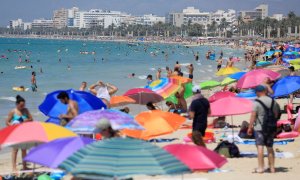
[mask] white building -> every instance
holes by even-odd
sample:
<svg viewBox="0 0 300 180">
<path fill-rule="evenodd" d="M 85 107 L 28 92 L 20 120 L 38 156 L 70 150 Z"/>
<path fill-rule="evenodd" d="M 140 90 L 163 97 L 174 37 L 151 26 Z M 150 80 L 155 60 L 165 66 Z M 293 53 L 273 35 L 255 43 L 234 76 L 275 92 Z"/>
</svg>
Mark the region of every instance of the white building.
<svg viewBox="0 0 300 180">
<path fill-rule="evenodd" d="M 284 15 L 282 14 L 273 14 L 273 16 L 269 18 L 276 19 L 278 21 L 280 21 L 284 19 Z"/>
<path fill-rule="evenodd" d="M 83 28 L 90 28 L 96 26 L 102 26 L 105 28 L 106 28 L 113 24 L 117 27 L 121 25 L 121 17 L 122 13 L 118 11 L 106 11 L 97 9 L 93 9 L 89 11 L 80 11 L 75 14 L 74 25 L 74 27 Z"/>
<path fill-rule="evenodd" d="M 53 20 L 41 19 L 36 19 L 34 20 L 33 20 L 32 24 L 32 28 L 51 28 L 55 27 L 53 25 Z"/>
<path fill-rule="evenodd" d="M 268 4 L 260 4 L 259 6 L 255 8 L 255 10 L 261 13 L 261 19 L 266 19 L 264 18 L 268 17 Z"/>
<path fill-rule="evenodd" d="M 198 24 L 202 25 L 206 27 L 207 25 L 211 23 L 211 13 L 207 12 L 200 12 L 200 10 L 193 7 L 187 7 L 186 9 L 182 9 L 184 10 L 180 13 L 169 13 L 167 16 L 167 23 L 170 23 L 178 27 L 183 26 L 181 25 L 186 25 L 189 23 L 194 24 Z"/>
<path fill-rule="evenodd" d="M 218 24 L 220 24 L 223 18 L 224 19 L 230 24 L 228 25 L 230 25 L 234 24 L 236 21 L 237 20 L 236 15 L 236 11 L 232 9 L 228 9 L 228 11 L 227 12 L 223 10 L 217 10 L 216 12 L 212 13 L 211 17 L 211 21 L 215 21 Z"/>
<path fill-rule="evenodd" d="M 268 18 L 268 5 L 266 4 L 262 4 L 258 6 L 253 10 L 240 11 L 240 16 L 242 17 L 244 21 L 252 21 L 258 18 L 265 19 L 267 16 Z"/>
<path fill-rule="evenodd" d="M 30 22 L 24 22 L 23 25 L 23 30 L 30 30 L 32 27 L 32 23 Z"/>
<path fill-rule="evenodd" d="M 76 13 L 79 12 L 79 8 L 78 7 L 74 7 L 70 9 L 67 9 L 68 13 L 68 19 L 67 26 L 69 27 L 73 27 L 74 25 L 74 21 Z"/>
<path fill-rule="evenodd" d="M 21 20 L 23 19 L 19 19 L 15 20 L 10 20 L 9 23 L 9 28 L 14 29 L 18 28 L 22 28 L 23 21 Z"/>
<path fill-rule="evenodd" d="M 162 17 L 151 14 L 145 14 L 147 15 L 140 16 L 135 18 L 135 24 L 146 25 L 151 26 L 155 24 L 160 22 L 165 23 L 165 17 Z"/>
</svg>

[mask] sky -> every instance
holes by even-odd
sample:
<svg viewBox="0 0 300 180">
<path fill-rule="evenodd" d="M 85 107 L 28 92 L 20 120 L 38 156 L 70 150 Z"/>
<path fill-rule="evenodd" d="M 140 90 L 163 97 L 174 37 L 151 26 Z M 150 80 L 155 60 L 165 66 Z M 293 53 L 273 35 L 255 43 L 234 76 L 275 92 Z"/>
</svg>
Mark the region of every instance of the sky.
<svg viewBox="0 0 300 180">
<path fill-rule="evenodd" d="M 8 25 L 9 20 L 21 18 L 25 21 L 31 21 L 36 18 L 52 18 L 53 10 L 63 8 L 70 8 L 76 6 L 83 10 L 88 10 L 93 8 L 109 10 L 116 10 L 129 13 L 135 15 L 139 15 L 152 13 L 163 16 L 168 12 L 180 12 L 184 7 L 193 6 L 200 9 L 200 11 L 215 11 L 218 9 L 234 9 L 238 11 L 243 10 L 249 10 L 254 9 L 258 4 L 265 3 L 269 4 L 269 14 L 280 13 L 286 14 L 290 11 L 294 11 L 298 15 L 300 15 L 299 0 L 0 0 L 0 26 L 4 26 Z"/>
</svg>

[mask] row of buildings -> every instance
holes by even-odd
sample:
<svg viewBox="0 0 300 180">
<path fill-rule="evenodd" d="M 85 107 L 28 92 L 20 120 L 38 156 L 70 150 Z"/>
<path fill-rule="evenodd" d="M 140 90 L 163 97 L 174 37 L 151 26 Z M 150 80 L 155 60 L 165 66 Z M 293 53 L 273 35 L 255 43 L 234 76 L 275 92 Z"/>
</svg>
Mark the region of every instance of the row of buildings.
<svg viewBox="0 0 300 180">
<path fill-rule="evenodd" d="M 25 30 L 32 28 L 55 28 L 59 29 L 67 27 L 82 28 L 87 28 L 100 27 L 107 28 L 111 26 L 118 27 L 122 25 L 134 25 L 138 24 L 151 26 L 159 22 L 172 24 L 178 27 L 189 24 L 202 24 L 206 29 L 208 25 L 213 23 L 220 24 L 225 20 L 230 28 L 234 27 L 237 22 L 237 17 L 240 16 L 244 22 L 252 21 L 257 18 L 264 19 L 269 16 L 267 4 L 262 4 L 252 10 L 240 11 L 238 14 L 234 9 L 229 9 L 226 11 L 222 10 L 218 10 L 215 12 L 201 12 L 200 10 L 193 7 L 188 7 L 180 12 L 175 12 L 167 13 L 165 17 L 162 17 L 151 14 L 140 16 L 135 16 L 118 11 L 112 11 L 96 9 L 92 9 L 88 11 L 82 11 L 75 7 L 68 9 L 54 10 L 52 19 L 36 19 L 31 22 L 24 22 L 20 19 L 10 21 L 9 28 L 15 29 L 20 28 Z M 283 20 L 283 14 L 276 14 L 271 17 L 279 20 Z"/>
</svg>

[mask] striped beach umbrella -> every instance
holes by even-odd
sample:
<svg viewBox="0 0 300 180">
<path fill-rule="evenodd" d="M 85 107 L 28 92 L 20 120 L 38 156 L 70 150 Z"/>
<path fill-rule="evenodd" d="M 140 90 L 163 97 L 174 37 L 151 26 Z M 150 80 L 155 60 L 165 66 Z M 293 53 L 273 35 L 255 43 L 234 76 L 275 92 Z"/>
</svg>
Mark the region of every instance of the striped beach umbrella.
<svg viewBox="0 0 300 180">
<path fill-rule="evenodd" d="M 189 168 L 169 153 L 157 146 L 141 140 L 128 138 L 114 138 L 96 142 L 84 147 L 75 153 L 58 166 L 63 169 L 72 174 L 72 176 L 90 179 L 97 178 L 95 179 L 108 178 L 124 178 L 136 175 L 157 175 L 176 174 L 190 172 Z"/>
<path fill-rule="evenodd" d="M 174 94 L 179 90 L 180 86 L 180 83 L 179 85 L 178 80 L 171 78 L 162 78 L 160 79 L 152 82 L 152 83 L 145 87 L 155 92 L 160 95 L 164 98 L 166 98 Z"/>
</svg>

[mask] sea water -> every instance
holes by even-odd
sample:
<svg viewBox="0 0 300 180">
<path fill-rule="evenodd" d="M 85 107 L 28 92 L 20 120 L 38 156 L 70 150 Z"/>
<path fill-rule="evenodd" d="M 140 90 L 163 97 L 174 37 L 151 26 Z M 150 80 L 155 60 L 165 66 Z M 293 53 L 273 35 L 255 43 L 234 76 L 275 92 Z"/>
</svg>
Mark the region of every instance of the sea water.
<svg viewBox="0 0 300 180">
<path fill-rule="evenodd" d="M 216 61 L 205 60 L 205 53 L 209 50 L 214 50 L 217 58 L 219 56 L 221 49 L 224 53 L 224 57 L 235 56 L 242 57 L 243 51 L 230 49 L 229 47 L 203 46 L 188 48 L 178 44 L 165 44 L 145 43 L 141 42 L 134 46 L 130 46 L 125 42 L 101 42 L 78 40 L 57 40 L 35 39 L 0 38 L 0 72 L 4 72 L 0 76 L 0 126 L 3 127 L 8 113 L 14 106 L 15 97 L 18 93 L 26 99 L 27 106 L 33 115 L 34 119 L 42 121 L 46 119 L 38 109 L 39 104 L 41 104 L 47 93 L 57 90 L 70 89 L 78 89 L 82 81 L 86 81 L 90 85 L 100 80 L 104 82 L 114 84 L 119 88 L 118 95 L 122 94 L 128 90 L 135 87 L 144 87 L 146 84 L 146 76 L 151 73 L 155 79 L 156 70 L 159 68 L 163 69 L 163 76 L 167 73 L 164 70 L 167 65 L 173 69 L 175 62 L 178 61 L 182 64 L 186 65 L 192 63 L 194 64 L 194 83 L 198 84 L 202 81 L 216 79 Z M 12 90 L 12 87 L 23 86 L 30 88 L 31 84 L 31 73 L 33 70 L 37 73 L 38 92 L 17 92 Z M 196 62 L 193 55 L 198 51 L 200 55 L 200 61 Z M 187 76 L 188 72 L 187 68 L 182 67 L 183 75 Z M 25 66 L 28 68 L 15 70 L 15 66 Z M 127 78 L 131 73 L 135 73 L 135 78 Z M 79 54 L 84 51 L 90 54 Z M 26 64 L 25 59 L 31 60 Z M 39 72 L 42 68 L 43 73 Z M 22 62 L 19 62 L 21 56 Z"/>
</svg>

